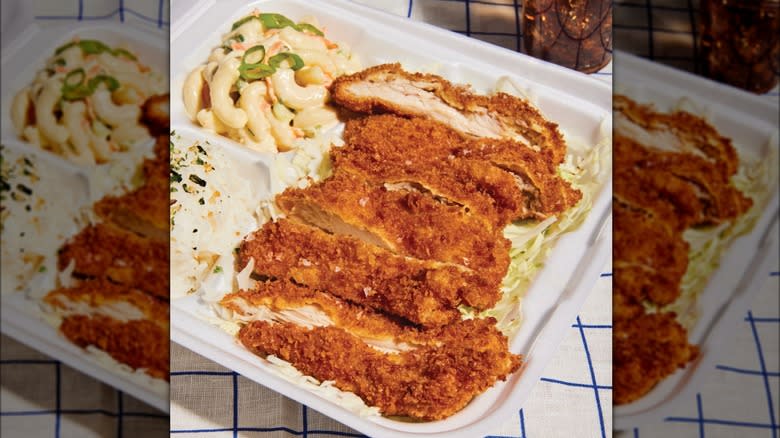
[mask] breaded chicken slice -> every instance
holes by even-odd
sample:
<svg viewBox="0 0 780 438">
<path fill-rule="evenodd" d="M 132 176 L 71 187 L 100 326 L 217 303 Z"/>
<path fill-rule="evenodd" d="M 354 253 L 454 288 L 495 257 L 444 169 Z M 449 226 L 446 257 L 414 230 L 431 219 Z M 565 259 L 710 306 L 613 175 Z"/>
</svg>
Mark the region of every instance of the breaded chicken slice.
<svg viewBox="0 0 780 438">
<path fill-rule="evenodd" d="M 146 237 L 165 243 L 169 243 L 169 201 L 170 197 L 169 178 L 169 136 L 159 136 L 154 149 L 155 155 L 153 159 L 145 159 L 142 166 L 144 180 L 142 185 L 135 190 L 120 196 L 106 196 L 94 204 L 93 209 L 102 220 Z"/>
<path fill-rule="evenodd" d="M 253 272 L 257 275 L 287 280 L 313 288 L 327 291 L 343 299 L 402 317 L 416 324 L 431 326 L 447 324 L 459 318 L 458 305 L 463 304 L 482 310 L 493 307 L 500 297 L 499 283 L 488 284 L 479 273 L 455 265 L 404 257 L 350 236 L 329 234 L 317 228 L 284 219 L 267 223 L 262 228 L 246 237 L 239 250 L 239 268 L 243 269 L 253 259 Z"/>
<path fill-rule="evenodd" d="M 752 201 L 731 184 L 730 177 L 722 175 L 713 164 L 698 156 L 685 153 L 659 151 L 647 148 L 632 138 L 616 135 L 614 140 L 616 169 L 634 169 L 639 173 L 647 171 L 656 172 L 663 172 L 668 176 L 688 185 L 698 199 L 698 203 L 691 204 L 688 208 L 692 213 L 687 216 L 696 221 L 691 225 L 712 225 L 731 220 L 745 213 L 752 205 Z M 622 182 L 618 181 L 616 185 L 620 186 Z"/>
<path fill-rule="evenodd" d="M 135 369 L 141 369 L 149 376 L 169 381 L 169 350 L 168 331 L 151 321 L 145 320 L 135 320 L 123 321 L 104 316 L 73 315 L 65 318 L 59 328 L 65 337 L 75 344 L 82 348 L 93 346 L 108 353 L 114 359 Z"/>
<path fill-rule="evenodd" d="M 652 105 L 642 105 L 623 95 L 613 95 L 614 129 L 616 134 L 629 137 L 642 144 L 649 149 L 660 152 L 674 152 L 687 154 L 698 157 L 716 168 L 718 173 L 722 179 L 727 179 L 736 173 L 739 159 L 735 149 L 728 138 L 721 136 L 716 129 L 702 118 L 684 111 L 674 111 L 669 113 L 657 112 Z"/>
<path fill-rule="evenodd" d="M 91 345 L 107 353 L 116 360 L 135 369 L 143 369 L 145 373 L 153 377 L 168 380 L 168 350 L 169 306 L 167 302 L 153 297 L 141 291 L 113 283 L 107 279 L 84 280 L 71 287 L 55 289 L 46 295 L 43 300 L 48 307 L 47 311 L 61 319 L 59 329 L 69 340 L 83 348 Z"/>
<path fill-rule="evenodd" d="M 415 192 L 389 190 L 385 187 L 372 184 L 351 173 L 338 172 L 327 180 L 303 189 L 289 188 L 275 198 L 277 205 L 290 218 L 319 227 L 332 233 L 349 235 L 361 239 L 367 243 L 388 249 L 398 254 L 417 258 L 461 265 L 480 273 L 488 283 L 498 284 L 508 270 L 510 242 L 499 233 L 485 226 L 483 222 L 465 214 L 460 207 L 445 205 L 428 196 Z"/>
<path fill-rule="evenodd" d="M 648 215 L 642 210 L 636 210 L 616 201 L 613 205 L 613 243 L 614 287 L 638 301 L 647 300 L 658 305 L 671 304 L 680 294 L 680 283 L 687 269 L 689 244 L 682 238 L 682 233 L 678 231 L 671 231 L 658 221 Z"/>
<path fill-rule="evenodd" d="M 229 295 L 221 303 L 234 309 L 236 319 L 249 322 L 239 330 L 238 338 L 249 350 L 261 356 L 274 355 L 290 363 L 303 373 L 322 381 L 333 381 L 339 389 L 355 393 L 369 405 L 378 407 L 383 415 L 407 416 L 427 420 L 446 418 L 460 410 L 476 396 L 518 369 L 521 364 L 520 357 L 509 352 L 507 338 L 496 329 L 494 318 L 459 321 L 443 327 L 422 331 L 399 325 L 393 319 L 314 291 L 298 288 L 300 292 L 269 290 L 263 285 L 256 291 Z"/>
<path fill-rule="evenodd" d="M 132 288 L 137 288 L 163 299 L 169 299 L 169 248 L 168 243 L 143 238 L 133 233 L 108 224 L 100 223 L 86 227 L 62 246 L 58 256 L 58 270 L 65 270 L 73 260 L 74 265 L 73 273 L 76 277 L 105 278 Z"/>
<path fill-rule="evenodd" d="M 386 64 L 369 68 L 353 75 L 342 76 L 335 80 L 330 89 L 334 101 L 352 111 L 371 114 L 389 112 L 404 116 L 419 116 L 439 122 L 469 138 L 486 139 L 507 139 L 539 151 L 550 150 L 554 164 L 562 163 L 566 152 L 566 145 L 556 124 L 545 119 L 539 111 L 526 100 L 503 93 L 497 93 L 491 96 L 478 95 L 466 86 L 453 84 L 439 76 L 430 74 L 410 73 L 403 70 L 399 64 Z"/>
<path fill-rule="evenodd" d="M 479 163 L 470 165 L 473 173 L 470 179 L 490 177 L 491 181 L 501 179 L 501 192 L 485 191 L 491 197 L 502 212 L 501 217 L 512 216 L 510 220 L 523 219 L 542 219 L 559 214 L 577 203 L 581 198 L 582 194 L 559 176 L 549 152 L 538 152 L 507 140 L 485 140 L 477 142 L 467 139 L 440 123 L 423 118 L 407 118 L 391 115 L 377 115 L 347 121 L 344 136 L 350 151 L 359 150 L 370 158 L 362 159 L 386 167 L 391 166 L 384 163 L 399 163 L 398 167 L 417 172 L 419 168 L 433 168 L 440 172 L 453 172 L 451 163 L 458 162 Z M 516 188 L 512 190 L 508 185 L 508 176 L 514 180 Z M 340 156 L 339 148 L 332 151 L 333 156 Z M 492 165 L 495 169 L 486 171 L 486 164 Z"/>
<path fill-rule="evenodd" d="M 170 114 L 169 105 L 170 97 L 168 93 L 161 95 L 150 96 L 144 103 L 142 107 L 142 122 L 147 126 L 152 136 L 167 136 L 170 130 Z"/>
<path fill-rule="evenodd" d="M 614 400 L 617 405 L 629 403 L 640 398 L 646 394 L 662 380 L 695 359 L 698 354 L 698 347 L 688 344 L 687 331 L 676 320 L 675 313 L 652 313 L 625 319 L 615 319 L 613 333 L 613 382 Z"/>
<path fill-rule="evenodd" d="M 468 213 L 485 220 L 491 228 L 500 229 L 520 217 L 524 206 L 524 197 L 514 178 L 508 173 L 494 167 L 490 164 L 475 160 L 466 160 L 452 156 L 450 160 L 445 160 L 438 166 L 428 163 L 427 157 L 417 161 L 418 156 L 410 153 L 413 147 L 400 156 L 391 156 L 387 154 L 374 154 L 361 148 L 358 144 L 350 145 L 340 148 L 334 148 L 331 152 L 331 159 L 335 168 L 339 171 L 352 172 L 378 183 L 383 183 L 388 187 L 429 194 L 442 202 L 464 206 Z"/>
</svg>

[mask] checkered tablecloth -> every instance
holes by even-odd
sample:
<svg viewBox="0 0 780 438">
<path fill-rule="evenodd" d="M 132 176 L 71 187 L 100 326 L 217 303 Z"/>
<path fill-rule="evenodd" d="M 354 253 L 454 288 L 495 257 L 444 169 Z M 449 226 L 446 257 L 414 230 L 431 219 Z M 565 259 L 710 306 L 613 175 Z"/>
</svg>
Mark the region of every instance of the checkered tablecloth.
<svg viewBox="0 0 780 438">
<path fill-rule="evenodd" d="M 92 437 L 163 437 L 168 435 L 169 423 L 168 415 L 41 353 L 2 334 L 0 349 L 0 436 L 9 438 Z M 29 10 L 29 20 L 34 20 L 43 25 L 96 20 L 113 22 L 119 25 L 135 21 L 146 27 L 168 29 L 168 0 L 99 0 L 47 1 L 39 0 L 14 9 L 22 15 L 10 18 L 3 30 L 4 42 L 7 28 L 12 32 L 20 32 L 25 28 L 24 9 Z"/>
<path fill-rule="evenodd" d="M 611 278 L 607 267 L 604 272 L 578 317 L 573 322 L 559 352 L 549 366 L 527 402 L 515 409 L 516 414 L 494 427 L 489 436 L 500 437 L 611 437 Z M 171 352 L 171 433 L 177 436 L 200 438 L 229 437 L 362 436 L 357 432 L 175 344 Z M 517 51 L 521 44 L 519 25 L 522 2 L 517 0 L 468 1 L 458 0 L 361 0 L 364 4 L 415 20 L 422 21 Z M 600 80 L 611 83 L 611 65 L 593 76 Z"/>
<path fill-rule="evenodd" d="M 724 361 L 706 372 L 708 383 L 673 416 L 619 433 L 620 437 L 648 438 L 653 437 L 765 437 L 777 438 L 780 433 L 780 347 L 780 304 L 778 300 L 778 266 L 773 271 L 764 273 L 767 281 L 752 303 L 751 310 L 736 322 L 737 331 L 734 339 L 726 340 L 719 347 L 725 350 Z M 619 0 L 614 2 L 614 48 L 697 74 L 701 71 L 701 61 L 697 46 L 699 14 L 699 2 L 695 0 Z M 778 105 L 778 90 L 776 88 L 762 97 L 771 103 Z M 614 79 L 618 85 L 621 79 L 618 73 Z"/>
</svg>

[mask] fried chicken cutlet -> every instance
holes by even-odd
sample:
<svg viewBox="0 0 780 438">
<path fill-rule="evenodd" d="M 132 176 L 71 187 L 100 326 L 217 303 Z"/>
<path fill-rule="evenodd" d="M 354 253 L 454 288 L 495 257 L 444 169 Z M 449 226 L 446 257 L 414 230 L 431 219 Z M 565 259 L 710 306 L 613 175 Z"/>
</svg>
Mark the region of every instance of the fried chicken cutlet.
<svg viewBox="0 0 780 438">
<path fill-rule="evenodd" d="M 613 246 L 614 283 L 615 293 L 629 296 L 639 301 L 648 300 L 657 305 L 670 304 L 680 296 L 680 283 L 687 269 L 689 244 L 682 238 L 682 232 L 664 227 L 642 210 L 633 209 L 620 202 L 614 202 L 613 207 L 614 220 L 613 225 L 614 240 Z"/>
<path fill-rule="evenodd" d="M 261 356 L 274 355 L 289 362 L 304 374 L 312 376 L 321 381 L 333 381 L 339 389 L 355 393 L 370 405 L 378 407 L 383 415 L 406 416 L 428 420 L 442 419 L 460 410 L 473 398 L 518 369 L 521 363 L 520 357 L 509 352 L 507 338 L 495 328 L 495 320 L 491 318 L 459 321 L 449 325 L 424 331 L 400 325 L 390 318 L 319 292 L 278 283 L 260 286 L 257 290 L 228 295 L 221 303 L 237 312 L 237 320 L 250 321 L 239 330 L 238 338 L 247 349 Z M 298 312 L 317 313 L 317 318 L 307 318 L 305 324 L 297 316 Z"/>
<path fill-rule="evenodd" d="M 633 139 L 650 150 L 683 153 L 698 157 L 714 166 L 723 179 L 727 179 L 736 173 L 739 159 L 730 140 L 720 135 L 715 128 L 700 117 L 684 111 L 676 111 L 669 113 L 657 112 L 652 105 L 642 105 L 625 96 L 615 94 L 613 98 L 613 108 L 615 132 Z"/>
<path fill-rule="evenodd" d="M 170 193 L 168 172 L 169 168 L 169 153 L 168 136 L 159 136 L 157 140 L 154 151 L 155 155 L 153 159 L 145 159 L 142 167 L 144 182 L 139 188 L 121 196 L 106 196 L 94 204 L 93 208 L 98 217 L 105 221 L 138 234 L 167 244 L 169 240 L 169 203 Z"/>
<path fill-rule="evenodd" d="M 482 310 L 494 306 L 499 298 L 499 283 L 489 283 L 478 273 L 459 266 L 400 256 L 380 247 L 368 244 L 351 236 L 329 234 L 317 228 L 280 218 L 277 222 L 268 222 L 259 230 L 246 237 L 239 249 L 239 268 L 243 269 L 253 259 L 255 274 L 287 280 L 316 289 L 324 290 L 345 300 L 399 316 L 417 324 L 428 326 L 445 325 L 459 318 L 458 305 L 463 304 Z"/>
<path fill-rule="evenodd" d="M 85 228 L 63 245 L 58 254 L 58 269 L 62 271 L 73 261 L 75 265 L 73 272 L 76 277 L 107 278 L 117 283 L 142 290 L 160 298 L 169 299 L 169 251 L 168 244 L 143 238 L 135 234 L 108 224 L 98 223 Z"/>
<path fill-rule="evenodd" d="M 644 314 L 630 318 L 616 318 L 614 322 L 613 343 L 613 389 L 616 404 L 629 403 L 643 396 L 663 379 L 696 358 L 698 354 L 698 347 L 688 344 L 687 330 L 677 322 L 674 313 L 662 313 Z"/>
<path fill-rule="evenodd" d="M 508 270 L 510 242 L 499 233 L 484 226 L 483 222 L 466 215 L 461 208 L 440 203 L 430 197 L 416 192 L 394 191 L 367 182 L 362 178 L 353 174 L 338 172 L 327 180 L 303 189 L 289 188 L 275 198 L 277 205 L 290 218 L 316 226 L 332 233 L 350 235 L 399 254 L 425 260 L 433 260 L 460 265 L 478 272 L 488 283 L 499 284 Z"/>
<path fill-rule="evenodd" d="M 83 280 L 71 287 L 55 289 L 47 294 L 43 300 L 53 313 L 62 319 L 59 329 L 65 337 L 80 347 L 85 348 L 91 345 L 103 350 L 116 360 L 137 369 L 141 369 L 152 377 L 168 380 L 169 366 L 168 335 L 169 321 L 168 317 L 169 307 L 167 302 L 153 297 L 141 291 L 113 283 L 106 279 Z"/>
<path fill-rule="evenodd" d="M 391 115 L 377 115 L 347 121 L 344 135 L 347 146 L 331 151 L 335 167 L 357 167 L 367 174 L 374 174 L 379 178 L 389 176 L 397 178 L 407 175 L 418 179 L 431 192 L 481 211 L 493 208 L 498 214 L 498 223 L 521 219 L 542 219 L 559 214 L 577 203 L 583 195 L 558 175 L 549 153 L 537 152 L 507 140 L 488 140 L 477 142 L 467 139 L 438 122 L 418 117 L 412 119 Z M 444 180 L 441 174 L 448 175 L 461 181 L 459 188 Z M 461 190 L 472 190 L 476 195 L 464 196 Z M 510 187 L 510 178 L 514 186 Z"/>
<path fill-rule="evenodd" d="M 466 86 L 453 84 L 438 75 L 405 72 L 398 63 L 375 66 L 352 75 L 341 76 L 334 81 L 330 90 L 335 102 L 352 111 L 371 114 L 389 112 L 404 116 L 419 116 L 439 122 L 469 138 L 484 139 L 507 139 L 539 151 L 550 151 L 553 163 L 557 165 L 563 161 L 566 151 L 565 142 L 555 123 L 546 120 L 538 110 L 525 100 L 503 93 L 497 93 L 491 96 L 478 95 Z"/>
</svg>

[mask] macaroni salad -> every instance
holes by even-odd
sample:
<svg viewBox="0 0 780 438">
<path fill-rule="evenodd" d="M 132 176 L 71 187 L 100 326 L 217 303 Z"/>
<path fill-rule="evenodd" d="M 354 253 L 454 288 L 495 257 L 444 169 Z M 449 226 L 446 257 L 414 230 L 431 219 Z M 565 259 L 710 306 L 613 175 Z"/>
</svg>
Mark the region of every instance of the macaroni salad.
<svg viewBox="0 0 780 438">
<path fill-rule="evenodd" d="M 327 39 L 315 19 L 309 17 L 298 24 L 280 14 L 254 12 L 233 23 L 230 33 L 224 35 L 222 45 L 213 49 L 206 63 L 193 70 L 186 78 L 183 87 L 183 98 L 185 109 L 189 117 L 205 128 L 230 138 L 249 148 L 263 152 L 286 151 L 299 148 L 299 139 L 314 137 L 323 130 L 336 125 L 338 121 L 336 109 L 329 105 L 328 87 L 336 77 L 361 70 L 360 61 L 342 44 L 337 44 Z"/>
<path fill-rule="evenodd" d="M 148 97 L 166 92 L 167 85 L 162 76 L 153 72 L 138 60 L 135 54 L 123 48 L 112 48 L 99 40 L 76 39 L 56 49 L 46 63 L 45 68 L 39 71 L 31 84 L 17 93 L 12 101 L 11 114 L 13 126 L 21 138 L 79 164 L 93 164 L 107 162 L 115 153 L 125 151 L 138 142 L 150 138 L 148 131 L 141 123 L 142 107 Z"/>
</svg>

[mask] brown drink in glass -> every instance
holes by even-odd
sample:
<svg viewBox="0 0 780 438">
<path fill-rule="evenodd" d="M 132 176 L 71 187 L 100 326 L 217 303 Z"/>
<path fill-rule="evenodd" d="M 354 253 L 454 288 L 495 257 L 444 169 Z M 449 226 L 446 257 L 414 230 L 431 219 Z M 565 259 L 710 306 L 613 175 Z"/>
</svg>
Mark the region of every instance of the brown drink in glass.
<svg viewBox="0 0 780 438">
<path fill-rule="evenodd" d="M 569 68 L 587 73 L 591 73 L 599 70 L 610 62 L 612 55 L 612 8 L 610 0 L 523 0 L 523 33 L 525 52 L 530 55 Z"/>
<path fill-rule="evenodd" d="M 777 83 L 780 70 L 780 0 L 765 1 L 753 0 L 701 0 L 701 43 L 704 75 L 717 81 L 725 83 L 756 93 L 764 93 L 772 89 Z"/>
</svg>

